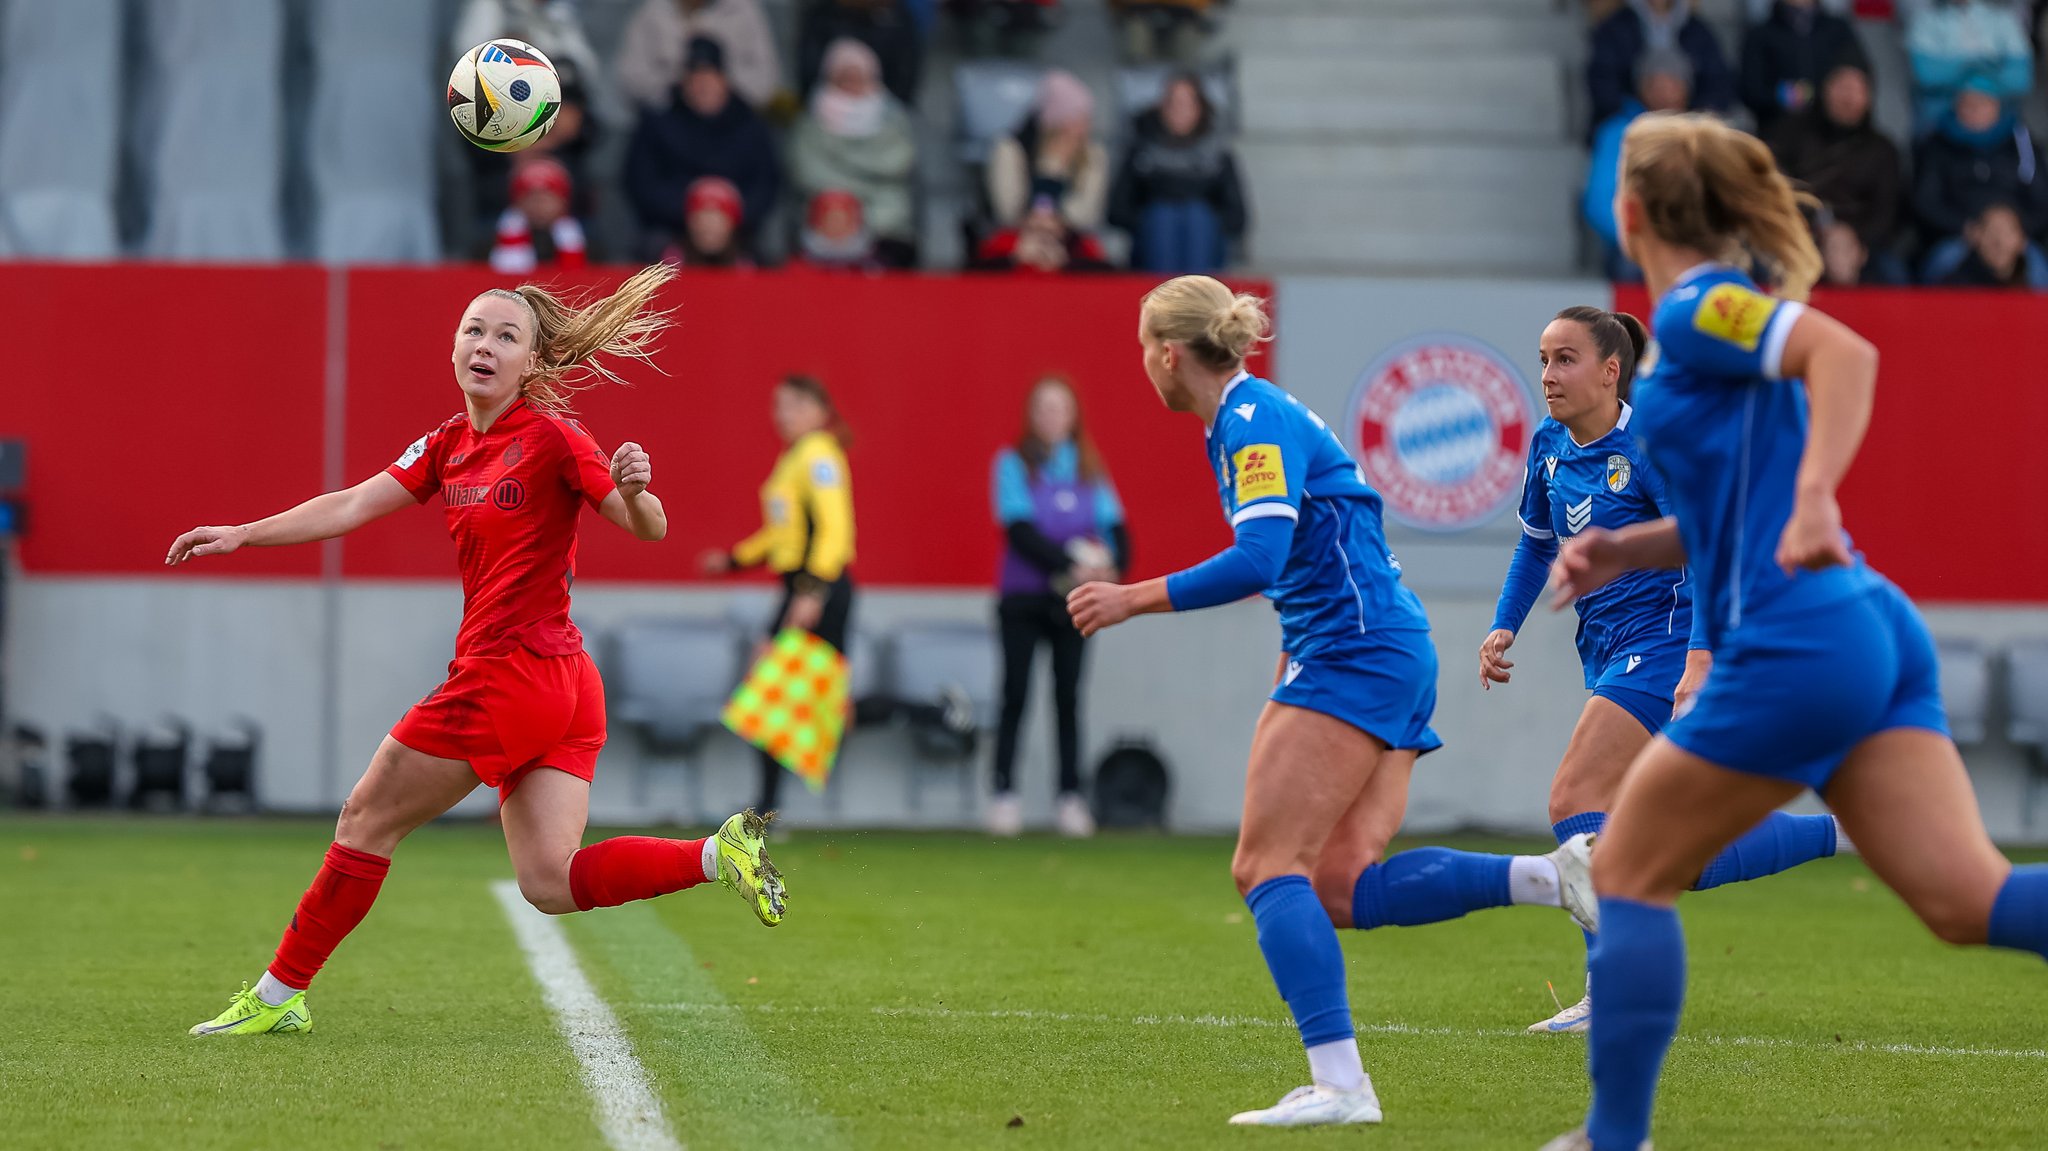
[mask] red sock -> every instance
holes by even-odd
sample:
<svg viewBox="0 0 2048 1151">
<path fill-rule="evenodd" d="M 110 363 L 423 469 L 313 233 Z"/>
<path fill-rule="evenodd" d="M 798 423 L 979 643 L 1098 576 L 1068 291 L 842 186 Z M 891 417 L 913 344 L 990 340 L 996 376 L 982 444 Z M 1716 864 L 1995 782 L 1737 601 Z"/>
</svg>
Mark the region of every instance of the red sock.
<svg viewBox="0 0 2048 1151">
<path fill-rule="evenodd" d="M 573 900 L 580 910 L 618 905 L 671 893 L 707 881 L 702 862 L 705 839 L 686 841 L 640 836 L 621 836 L 584 847 L 573 854 L 570 863 L 570 887 Z"/>
<path fill-rule="evenodd" d="M 391 860 L 333 843 L 328 850 L 320 870 L 302 898 L 285 933 L 268 972 L 288 987 L 305 990 L 339 943 L 362 921 L 376 898 Z"/>
</svg>

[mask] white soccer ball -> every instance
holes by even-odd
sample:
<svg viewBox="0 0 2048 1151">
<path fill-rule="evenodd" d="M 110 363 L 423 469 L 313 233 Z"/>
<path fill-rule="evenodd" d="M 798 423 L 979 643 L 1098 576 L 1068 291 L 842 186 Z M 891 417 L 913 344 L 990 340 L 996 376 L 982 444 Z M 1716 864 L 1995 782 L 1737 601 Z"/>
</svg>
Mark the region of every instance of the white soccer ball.
<svg viewBox="0 0 2048 1151">
<path fill-rule="evenodd" d="M 561 103 L 561 85 L 554 66 L 541 51 L 519 40 L 495 39 L 472 48 L 457 61 L 449 79 L 447 94 L 450 117 L 464 138 L 479 147 L 496 152 L 515 152 L 525 149 L 541 138 L 552 126 Z"/>
</svg>

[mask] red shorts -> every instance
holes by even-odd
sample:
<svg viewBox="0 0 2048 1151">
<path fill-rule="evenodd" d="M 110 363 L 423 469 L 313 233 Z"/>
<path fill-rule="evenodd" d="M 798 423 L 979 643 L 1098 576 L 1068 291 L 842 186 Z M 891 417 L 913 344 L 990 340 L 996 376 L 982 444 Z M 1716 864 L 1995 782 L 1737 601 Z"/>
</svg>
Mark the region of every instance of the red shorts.
<svg viewBox="0 0 2048 1151">
<path fill-rule="evenodd" d="M 587 781 L 593 779 L 596 759 L 607 738 L 604 687 L 594 662 L 582 651 L 562 656 L 538 656 L 521 647 L 503 655 L 459 657 L 450 662 L 447 680 L 407 712 L 390 733 L 397 742 L 428 755 L 467 761 L 481 781 L 508 797 L 527 773 L 541 767 L 555 768 Z"/>
</svg>

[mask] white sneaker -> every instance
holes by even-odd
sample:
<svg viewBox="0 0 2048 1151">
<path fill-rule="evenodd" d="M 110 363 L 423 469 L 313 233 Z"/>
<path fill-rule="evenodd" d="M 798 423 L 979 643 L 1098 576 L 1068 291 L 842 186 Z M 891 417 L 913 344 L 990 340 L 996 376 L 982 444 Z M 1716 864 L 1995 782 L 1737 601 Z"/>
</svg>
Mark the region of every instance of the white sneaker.
<svg viewBox="0 0 2048 1151">
<path fill-rule="evenodd" d="M 1590 1028 L 1592 1007 L 1589 993 L 1578 1002 L 1564 1008 L 1547 1020 L 1532 1025 L 1526 1030 L 1532 1034 L 1585 1034 Z"/>
<path fill-rule="evenodd" d="M 990 798 L 985 815 L 987 829 L 990 834 L 1002 838 L 1013 838 L 1020 835 L 1023 827 L 1021 804 L 1014 793 L 997 793 Z"/>
<path fill-rule="evenodd" d="M 1583 930 L 1597 934 L 1599 927 L 1598 903 L 1591 876 L 1591 853 L 1596 838 L 1595 834 L 1581 833 L 1570 838 L 1545 857 L 1553 863 L 1557 870 L 1562 905 Z"/>
<path fill-rule="evenodd" d="M 1229 1121 L 1231 1125 L 1310 1126 L 1379 1123 L 1382 1119 L 1381 1107 L 1368 1077 L 1362 1090 L 1355 1092 L 1340 1092 L 1317 1086 L 1306 1086 L 1294 1089 L 1271 1108 L 1235 1114 Z"/>
<path fill-rule="evenodd" d="M 1060 835 L 1069 838 L 1087 838 L 1095 835 L 1096 825 L 1085 801 L 1078 793 L 1069 792 L 1059 795 L 1056 805 L 1056 827 Z"/>
<path fill-rule="evenodd" d="M 1579 1128 L 1560 1136 L 1545 1144 L 1541 1151 L 1593 1151 L 1593 1145 L 1584 1128 Z M 1646 1140 L 1639 1144 L 1638 1151 L 1653 1151 L 1652 1144 Z"/>
</svg>

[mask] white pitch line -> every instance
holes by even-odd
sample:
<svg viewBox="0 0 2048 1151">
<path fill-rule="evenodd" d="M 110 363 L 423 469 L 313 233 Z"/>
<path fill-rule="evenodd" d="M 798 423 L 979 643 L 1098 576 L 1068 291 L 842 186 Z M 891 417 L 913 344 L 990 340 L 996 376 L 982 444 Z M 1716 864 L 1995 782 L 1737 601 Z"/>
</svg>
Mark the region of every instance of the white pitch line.
<svg viewBox="0 0 2048 1151">
<path fill-rule="evenodd" d="M 763 1014 L 810 1015 L 853 1014 L 857 1015 L 1098 1023 L 1135 1026 L 1175 1026 L 1294 1029 L 1293 1021 L 1266 1017 L 1182 1014 L 1125 1016 L 1023 1009 L 975 1010 L 913 1006 L 850 1007 L 676 1003 L 637 1004 L 642 1009 L 702 1013 L 743 1012 Z M 1680 1034 L 1676 1043 L 1721 1047 L 1750 1047 L 1918 1056 L 2026 1060 L 2048 1060 L 2048 1049 L 2009 1049 L 1871 1042 L 1859 1040 L 1833 1042 L 1771 1037 Z M 1522 1029 L 1475 1029 L 1387 1024 L 1358 1024 L 1356 1030 L 1362 1034 L 1526 1040 Z"/>
<path fill-rule="evenodd" d="M 511 880 L 491 884 L 546 1002 L 577 1060 L 585 1084 L 595 1104 L 596 1122 L 614 1151 L 683 1151 L 617 1017 L 589 982 L 558 922 L 530 906 Z"/>
</svg>

